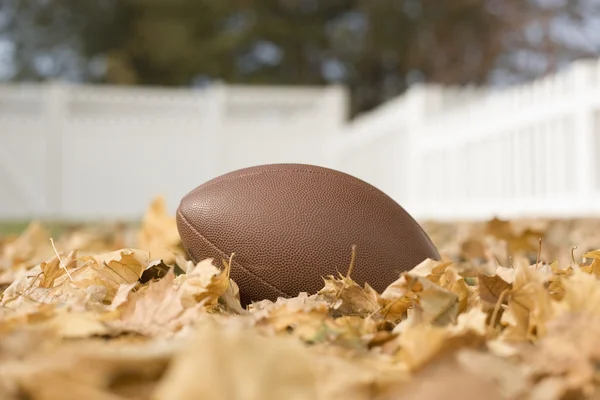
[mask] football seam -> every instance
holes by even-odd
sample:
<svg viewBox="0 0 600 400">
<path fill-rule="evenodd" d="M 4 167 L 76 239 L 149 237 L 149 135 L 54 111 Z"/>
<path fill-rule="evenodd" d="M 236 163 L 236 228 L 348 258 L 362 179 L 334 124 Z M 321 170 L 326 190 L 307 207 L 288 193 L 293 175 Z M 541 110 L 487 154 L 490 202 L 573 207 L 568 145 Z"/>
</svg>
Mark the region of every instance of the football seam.
<svg viewBox="0 0 600 400">
<path fill-rule="evenodd" d="M 348 181 L 355 185 L 363 186 L 371 193 L 379 197 L 383 197 L 387 202 L 392 202 L 395 206 L 399 206 L 401 211 L 407 219 L 415 225 L 424 237 L 431 241 L 431 239 L 424 229 L 404 207 L 399 204 L 390 196 L 384 192 L 368 183 L 356 177 L 344 173 L 340 171 L 316 171 L 299 168 L 284 170 L 284 171 L 276 169 L 261 169 L 260 171 L 250 172 L 240 175 L 234 175 L 226 177 L 216 178 L 212 181 L 200 186 L 203 190 L 204 189 L 222 182 L 234 179 L 249 177 L 265 173 L 276 172 L 305 173 L 334 177 L 337 175 L 341 175 L 350 178 Z M 439 259 L 439 252 L 433 244 L 435 252 Z"/>
<path fill-rule="evenodd" d="M 197 230 L 179 210 L 178 214 L 184 223 L 195 233 L 210 246 L 219 253 L 222 257 L 226 259 L 228 258 L 222 250 L 221 250 Z M 243 271 L 253 276 L 261 282 L 270 288 L 274 290 L 280 294 L 285 297 L 292 297 L 291 295 L 274 286 L 250 270 L 243 266 L 244 265 L 233 260 L 233 263 L 238 265 Z"/>
</svg>

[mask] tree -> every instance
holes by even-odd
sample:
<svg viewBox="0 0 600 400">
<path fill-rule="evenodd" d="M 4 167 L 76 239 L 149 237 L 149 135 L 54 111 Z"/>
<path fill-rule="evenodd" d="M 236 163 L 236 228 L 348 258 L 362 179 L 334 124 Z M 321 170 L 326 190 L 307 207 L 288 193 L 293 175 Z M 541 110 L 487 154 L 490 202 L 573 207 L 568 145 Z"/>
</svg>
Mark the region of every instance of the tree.
<svg viewBox="0 0 600 400">
<path fill-rule="evenodd" d="M 193 85 L 217 79 L 232 83 L 320 85 L 332 82 L 344 83 L 351 89 L 353 114 L 371 109 L 387 99 L 403 92 L 412 82 L 423 81 L 456 85 L 485 83 L 503 77 L 533 77 L 551 70 L 562 60 L 597 53 L 599 48 L 581 49 L 551 33 L 559 20 L 582 21 L 594 0 L 583 0 L 565 5 L 539 0 L 270 0 L 44 0 L 8 0 L 4 13 L 13 21 L 4 28 L 16 45 L 16 80 L 63 76 L 90 82 L 151 85 Z M 542 59 L 547 63 L 523 63 L 524 53 L 528 60 Z"/>
</svg>

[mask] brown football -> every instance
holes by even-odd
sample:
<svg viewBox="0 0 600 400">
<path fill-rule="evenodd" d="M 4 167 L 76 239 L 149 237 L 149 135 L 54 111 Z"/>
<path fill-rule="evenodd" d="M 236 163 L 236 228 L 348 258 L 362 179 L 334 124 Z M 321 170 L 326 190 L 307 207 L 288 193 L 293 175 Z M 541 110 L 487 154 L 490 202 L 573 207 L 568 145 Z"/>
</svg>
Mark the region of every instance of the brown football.
<svg viewBox="0 0 600 400">
<path fill-rule="evenodd" d="M 182 200 L 177 211 L 177 223 L 183 246 L 194 262 L 207 258 L 214 258 L 218 267 L 235 252 L 230 277 L 239 285 L 241 305 L 265 299 L 275 300 L 279 297 L 295 297 L 301 292 L 315 293 L 324 286 L 324 276 L 346 274 L 351 260 L 352 246 L 356 244 L 356 258 L 351 278 L 361 285 L 366 282 L 380 293 L 404 271 L 412 268 L 427 258 L 439 260 L 439 255 L 434 245 L 418 223 L 396 202 L 377 188 L 348 174 L 322 167 L 298 164 L 272 164 L 246 168 L 228 173 L 208 181 L 190 192 Z"/>
</svg>

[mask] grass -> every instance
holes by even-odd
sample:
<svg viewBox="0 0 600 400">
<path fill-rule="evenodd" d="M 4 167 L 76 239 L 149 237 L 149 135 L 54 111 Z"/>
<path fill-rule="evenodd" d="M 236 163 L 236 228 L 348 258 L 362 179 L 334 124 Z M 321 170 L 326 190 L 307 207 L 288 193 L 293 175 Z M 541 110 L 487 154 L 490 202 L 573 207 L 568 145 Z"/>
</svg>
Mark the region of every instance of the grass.
<svg viewBox="0 0 600 400">
<path fill-rule="evenodd" d="M 49 231 L 51 236 L 57 237 L 69 230 L 85 227 L 91 227 L 108 224 L 105 222 L 81 221 L 59 221 L 61 220 L 52 221 L 40 220 L 45 229 Z M 8 236 L 17 235 L 21 234 L 28 226 L 33 221 L 29 220 L 0 220 L 0 238 Z M 135 227 L 139 226 L 140 221 L 122 221 L 122 223 L 135 228 Z"/>
<path fill-rule="evenodd" d="M 19 234 L 25 230 L 29 223 L 29 221 L 0 221 L 0 236 L 7 236 L 15 234 Z"/>
</svg>

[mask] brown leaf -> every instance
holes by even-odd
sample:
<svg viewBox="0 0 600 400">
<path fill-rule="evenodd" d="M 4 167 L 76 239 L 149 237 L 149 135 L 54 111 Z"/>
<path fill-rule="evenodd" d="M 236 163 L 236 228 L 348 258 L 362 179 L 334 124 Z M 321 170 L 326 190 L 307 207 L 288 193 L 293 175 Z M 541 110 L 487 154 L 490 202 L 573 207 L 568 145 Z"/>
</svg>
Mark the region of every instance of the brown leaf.
<svg viewBox="0 0 600 400">
<path fill-rule="evenodd" d="M 547 333 L 537 344 L 528 347 L 525 351 L 521 351 L 521 355 L 528 364 L 529 374 L 537 379 L 541 377 L 554 377 L 561 378 L 562 382 L 560 386 L 573 390 L 580 389 L 589 392 L 593 387 L 596 378 L 596 366 L 600 359 L 600 350 L 597 345 L 597 339 L 600 334 L 600 316 L 591 316 L 585 313 L 576 313 L 566 312 L 548 323 Z"/>
<path fill-rule="evenodd" d="M 59 258 L 55 256 L 53 259 L 48 262 L 42 262 L 40 266 L 43 274 L 40 279 L 39 287 L 44 288 L 50 288 L 54 286 L 55 279 L 65 274 L 65 269 L 60 268 L 60 263 Z"/>
<path fill-rule="evenodd" d="M 78 268 L 70 274 L 73 280 L 72 284 L 84 290 L 91 286 L 100 286 L 106 288 L 106 294 L 104 300 L 110 303 L 119 289 L 120 285 L 128 285 L 137 282 L 140 278 L 150 262 L 148 253 L 138 249 L 122 249 L 117 251 L 91 256 L 85 256 L 78 259 Z"/>
<path fill-rule="evenodd" d="M 131 332 L 151 337 L 160 337 L 171 336 L 194 322 L 194 316 L 199 313 L 201 304 L 187 308 L 182 304 L 181 292 L 177 290 L 173 271 L 171 270 L 162 280 L 150 282 L 146 288 L 130 295 L 128 301 L 120 307 L 121 313 L 119 319 L 107 321 L 108 325 L 116 331 Z"/>
<path fill-rule="evenodd" d="M 439 325 L 444 325 L 455 322 L 459 311 L 459 305 L 458 296 L 454 293 L 439 286 L 424 278 L 418 277 L 410 281 L 409 286 L 410 290 L 418 296 L 417 309 L 421 311 L 421 315 L 422 321 Z"/>
<path fill-rule="evenodd" d="M 596 277 L 600 277 L 600 249 L 588 252 L 583 255 L 584 258 L 588 258 L 592 259 L 592 264 L 581 266 L 581 270 L 587 273 L 595 275 Z"/>
<path fill-rule="evenodd" d="M 213 259 L 206 259 L 199 262 L 184 275 L 180 276 L 182 300 L 186 306 L 192 306 L 198 303 L 202 303 L 206 305 L 216 305 L 220 297 L 225 294 L 229 287 L 230 283 L 229 275 L 230 267 L 226 266 L 222 271 L 213 264 Z"/>
<path fill-rule="evenodd" d="M 64 310 L 55 314 L 55 316 L 44 324 L 45 326 L 49 326 L 57 337 L 73 339 L 76 338 L 85 338 L 91 336 L 109 334 L 109 329 L 98 318 L 95 314 L 88 312 L 65 312 Z"/>
<path fill-rule="evenodd" d="M 481 271 L 478 275 L 478 293 L 481 300 L 488 303 L 493 306 L 512 288 L 512 285 L 501 277 L 496 274 L 497 270 L 490 272 L 489 269 L 481 269 Z"/>
<path fill-rule="evenodd" d="M 22 234 L 15 240 L 5 245 L 3 250 L 3 254 L 13 265 L 26 264 L 30 266 L 38 264 L 45 260 L 49 259 L 53 254 L 53 250 L 50 241 L 50 236 L 48 232 L 39 221 L 32 221 Z"/>
<path fill-rule="evenodd" d="M 470 238 L 461 244 L 461 252 L 463 257 L 470 260 L 475 259 L 485 259 L 486 255 L 486 250 L 484 244 L 479 240 L 474 238 Z"/>
<path fill-rule="evenodd" d="M 448 267 L 455 263 L 453 262 L 443 261 L 439 261 L 431 259 L 426 259 L 409 271 L 407 273 L 409 276 L 426 278 L 430 280 L 435 283 L 438 283 L 441 277 L 445 272 Z"/>
<path fill-rule="evenodd" d="M 275 334 L 290 334 L 308 342 L 320 342 L 324 339 L 328 339 L 327 334 L 334 335 L 333 324 L 333 319 L 329 317 L 329 308 L 328 303 L 314 295 L 309 297 L 305 294 L 295 298 L 285 299 L 281 298 L 275 303 L 267 305 L 263 305 L 260 310 L 255 311 L 254 315 L 256 320 L 257 326 L 263 326 L 267 328 Z"/>
<path fill-rule="evenodd" d="M 104 281 L 113 282 L 117 285 L 124 284 L 130 284 L 139 280 L 150 261 L 150 254 L 144 251 L 136 249 L 125 249 L 94 256 L 91 257 L 98 263 L 90 265 Z"/>
<path fill-rule="evenodd" d="M 578 314 L 582 313 L 591 317 L 600 317 L 600 282 L 595 275 L 584 272 L 580 269 L 575 269 L 569 277 L 562 280 L 562 284 L 564 292 L 562 301 L 554 307 L 563 312 L 570 312 Z"/>
<path fill-rule="evenodd" d="M 396 357 L 406 365 L 411 370 L 415 370 L 420 368 L 439 355 L 444 346 L 447 335 L 445 329 L 427 324 L 420 324 L 411 327 L 400 334 L 397 341 L 400 346 L 400 350 Z"/>
<path fill-rule="evenodd" d="M 330 303 L 334 316 L 350 315 L 367 317 L 379 310 L 379 295 L 372 287 L 367 284 L 363 287 L 361 287 L 349 277 L 341 277 L 341 279 L 337 279 L 332 276 L 325 279 L 325 286 L 317 293 Z"/>
<path fill-rule="evenodd" d="M 177 399 L 182 400 L 203 398 L 210 399 L 222 398 L 276 400 L 284 399 L 305 400 L 345 399 L 354 400 L 366 400 L 386 391 L 393 385 L 394 379 L 358 366 L 342 358 L 315 353 L 293 338 L 262 336 L 254 330 L 245 328 L 241 329 L 222 327 L 209 320 L 199 323 L 199 329 L 190 342 L 177 356 L 161 382 L 155 394 L 155 400 Z M 396 373 L 395 383 L 404 377 Z"/>
<path fill-rule="evenodd" d="M 175 254 L 181 250 L 180 239 L 175 217 L 168 215 L 165 200 L 163 196 L 157 196 L 151 203 L 143 217 L 141 226 L 138 232 L 138 247 L 149 252 L 153 259 L 161 259 L 167 264 L 172 264 L 175 260 Z"/>
<path fill-rule="evenodd" d="M 553 310 L 551 302 L 551 298 L 544 285 L 544 277 L 532 267 L 522 264 L 517 267 L 513 287 L 509 295 L 508 307 L 502 316 L 501 322 L 508 325 L 503 334 L 506 340 L 528 340 L 538 335 L 544 335 L 547 321 L 553 316 Z"/>
<path fill-rule="evenodd" d="M 451 357 L 447 357 L 438 362 L 430 365 L 420 371 L 397 394 L 383 399 L 388 400 L 396 399 L 411 400 L 478 400 L 482 399 L 491 400 L 508 400 L 501 393 L 499 389 L 493 385 L 490 381 L 460 367 L 456 360 Z"/>
<path fill-rule="evenodd" d="M 381 309 L 380 313 L 384 316 L 385 319 L 394 322 L 400 320 L 405 314 L 415 303 L 417 296 L 409 290 L 409 281 L 412 281 L 407 274 L 403 274 L 399 279 L 389 285 L 383 292 L 380 297 Z"/>
<path fill-rule="evenodd" d="M 155 395 L 156 400 L 170 400 L 174 398 L 181 400 L 204 398 L 209 399 L 223 398 L 290 399 L 316 399 L 318 378 L 310 364 L 311 359 L 307 353 L 297 342 L 287 339 L 261 337 L 252 332 L 227 331 L 216 327 L 208 321 L 200 325 L 199 331 L 186 349 L 177 356 Z"/>
<path fill-rule="evenodd" d="M 496 356 L 469 349 L 462 349 L 456 353 L 456 359 L 463 370 L 467 371 L 471 374 L 487 381 L 492 391 L 500 394 L 507 399 L 515 399 L 526 393 L 529 388 L 530 384 L 527 378 L 525 368 Z"/>
</svg>

